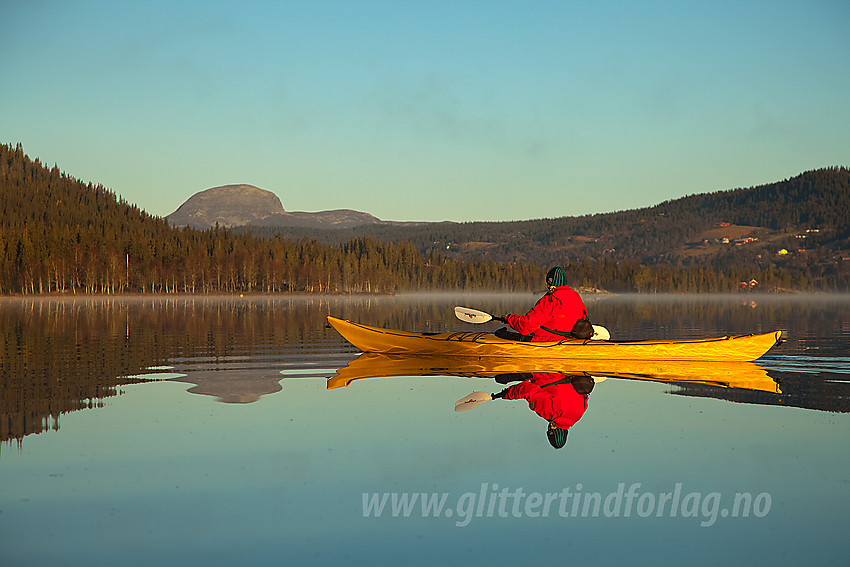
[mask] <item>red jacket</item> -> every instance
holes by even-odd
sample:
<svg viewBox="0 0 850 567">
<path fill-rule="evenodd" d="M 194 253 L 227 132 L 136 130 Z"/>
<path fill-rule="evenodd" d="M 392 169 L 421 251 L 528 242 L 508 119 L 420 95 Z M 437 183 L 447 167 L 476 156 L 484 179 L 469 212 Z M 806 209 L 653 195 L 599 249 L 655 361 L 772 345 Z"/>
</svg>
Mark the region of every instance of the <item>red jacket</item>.
<svg viewBox="0 0 850 567">
<path fill-rule="evenodd" d="M 560 286 L 544 296 L 523 316 L 511 314 L 505 317 L 506 323 L 521 334 L 531 335 L 531 341 L 559 341 L 564 340 L 564 336 L 557 335 L 543 330 L 541 326 L 566 333 L 571 332 L 577 320 L 584 317 L 587 311 L 585 305 L 578 293 L 568 286 Z"/>
<path fill-rule="evenodd" d="M 529 407 L 544 419 L 552 422 L 559 428 L 568 429 L 582 417 L 587 407 L 587 395 L 578 393 L 570 382 L 546 386 L 545 385 L 563 379 L 566 375 L 554 373 L 533 373 L 531 379 L 510 387 L 505 392 L 504 399 L 524 399 L 528 401 Z"/>
</svg>

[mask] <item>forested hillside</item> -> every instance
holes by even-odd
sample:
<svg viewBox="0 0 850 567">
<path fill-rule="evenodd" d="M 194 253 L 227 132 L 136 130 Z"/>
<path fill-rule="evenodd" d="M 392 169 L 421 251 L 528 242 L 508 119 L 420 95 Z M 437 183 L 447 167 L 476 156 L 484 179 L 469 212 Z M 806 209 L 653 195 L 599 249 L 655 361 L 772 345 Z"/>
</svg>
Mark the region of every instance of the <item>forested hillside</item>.
<svg viewBox="0 0 850 567">
<path fill-rule="evenodd" d="M 416 226 L 378 226 L 357 228 L 357 233 L 388 241 L 408 240 L 425 253 L 438 251 L 451 258 L 530 262 L 540 266 L 556 264 L 569 265 L 576 281 L 617 291 L 730 291 L 755 279 L 761 289 L 844 290 L 850 288 L 850 195 L 850 168 L 836 167 L 807 172 L 788 180 L 756 187 L 684 197 L 648 208 L 592 215 L 509 222 L 435 223 Z M 312 231 L 312 235 L 329 244 L 348 237 L 351 231 Z M 296 237 L 300 232 L 290 229 L 275 234 Z"/>
<path fill-rule="evenodd" d="M 383 243 L 363 236 L 332 247 L 309 239 L 260 238 L 246 231 L 178 229 L 117 198 L 114 193 L 101 186 L 82 182 L 27 157 L 20 145 L 0 145 L 0 294 L 67 293 L 107 294 L 120 293 L 232 293 L 236 292 L 389 293 L 406 290 L 456 290 L 460 289 L 527 290 L 540 288 L 542 269 L 526 263 L 502 265 L 492 261 L 467 261 L 422 253 L 409 243 Z"/>
</svg>

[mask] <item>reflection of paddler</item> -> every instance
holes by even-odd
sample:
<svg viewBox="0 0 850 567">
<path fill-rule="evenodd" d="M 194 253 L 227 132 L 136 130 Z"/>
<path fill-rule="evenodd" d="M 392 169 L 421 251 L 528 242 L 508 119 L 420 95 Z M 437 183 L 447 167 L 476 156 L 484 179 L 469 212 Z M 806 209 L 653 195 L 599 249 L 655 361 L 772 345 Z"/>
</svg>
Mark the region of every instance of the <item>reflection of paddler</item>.
<svg viewBox="0 0 850 567">
<path fill-rule="evenodd" d="M 529 408 L 548 421 L 547 437 L 551 445 L 557 449 L 562 448 L 566 443 L 569 429 L 582 417 L 587 408 L 588 398 L 594 386 L 593 378 L 585 375 L 575 376 L 568 376 L 558 373 L 522 373 L 496 377 L 497 382 L 506 383 L 520 378 L 522 382 L 491 395 L 494 400 L 498 398 L 510 400 L 523 399 L 527 400 Z"/>
</svg>

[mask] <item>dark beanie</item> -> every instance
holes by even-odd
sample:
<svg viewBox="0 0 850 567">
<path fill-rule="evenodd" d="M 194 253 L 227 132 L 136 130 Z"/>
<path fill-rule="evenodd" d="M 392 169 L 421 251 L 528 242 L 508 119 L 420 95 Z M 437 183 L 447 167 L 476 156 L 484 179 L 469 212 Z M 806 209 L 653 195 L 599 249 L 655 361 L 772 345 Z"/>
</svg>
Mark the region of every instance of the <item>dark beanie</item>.
<svg viewBox="0 0 850 567">
<path fill-rule="evenodd" d="M 551 268 L 547 274 L 546 279 L 547 285 L 550 287 L 558 287 L 567 285 L 567 277 L 565 271 L 560 266 L 556 266 Z"/>
</svg>

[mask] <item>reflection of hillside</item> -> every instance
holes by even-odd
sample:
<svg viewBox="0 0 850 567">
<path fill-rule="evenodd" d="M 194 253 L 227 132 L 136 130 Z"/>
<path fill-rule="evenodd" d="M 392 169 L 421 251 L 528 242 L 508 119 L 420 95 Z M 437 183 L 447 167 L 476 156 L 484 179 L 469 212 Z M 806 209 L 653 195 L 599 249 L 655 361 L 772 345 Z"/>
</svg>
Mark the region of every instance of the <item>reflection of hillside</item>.
<svg viewBox="0 0 850 567">
<path fill-rule="evenodd" d="M 850 383 L 847 375 L 836 374 L 832 375 L 821 373 L 815 376 L 810 374 L 799 374 L 770 370 L 769 373 L 781 388 L 782 394 L 778 396 L 766 395 L 762 392 L 743 390 L 720 390 L 696 384 L 677 384 L 677 390 L 672 391 L 673 394 L 697 397 L 707 397 L 742 403 L 789 406 L 810 409 L 846 413 L 850 412 Z"/>
<path fill-rule="evenodd" d="M 130 339 L 126 314 L 116 306 L 95 302 L 72 304 L 61 302 L 19 302 L 5 301 L 0 310 L 0 334 L 7 340 L 0 342 L 0 440 L 19 439 L 26 435 L 59 428 L 59 415 L 72 411 L 101 406 L 102 400 L 118 393 L 117 386 L 138 380 L 119 377 L 137 374 L 148 366 L 159 364 L 161 360 L 152 344 L 136 333 Z"/>
<path fill-rule="evenodd" d="M 206 360 L 223 370 L 233 369 L 234 361 L 245 361 L 262 366 L 264 361 L 284 357 L 295 361 L 314 357 L 311 345 L 324 341 L 324 320 L 329 308 L 326 300 L 286 299 L 190 298 L 164 298 L 124 299 L 0 299 L 0 418 L 0 441 L 19 440 L 30 434 L 58 428 L 61 414 L 102 406 L 104 400 L 121 392 L 119 385 L 139 382 L 134 376 L 148 373 L 149 368 L 159 366 L 180 367 L 190 361 Z M 252 376 L 253 369 L 232 371 L 227 381 L 211 378 L 215 373 L 200 371 L 185 380 L 198 385 L 192 391 L 214 395 L 228 400 L 245 399 L 274 391 L 273 380 L 281 378 L 278 370 L 268 370 L 261 386 Z"/>
</svg>

